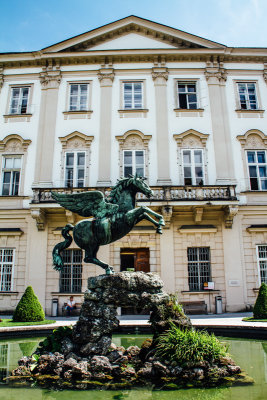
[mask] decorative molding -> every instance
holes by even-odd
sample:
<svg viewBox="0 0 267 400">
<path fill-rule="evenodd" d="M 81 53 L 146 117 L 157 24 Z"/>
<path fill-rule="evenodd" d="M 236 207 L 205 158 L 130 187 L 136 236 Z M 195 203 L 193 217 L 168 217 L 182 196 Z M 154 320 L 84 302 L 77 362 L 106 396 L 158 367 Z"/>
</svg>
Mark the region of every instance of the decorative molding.
<svg viewBox="0 0 267 400">
<path fill-rule="evenodd" d="M 177 108 L 173 110 L 176 114 L 176 117 L 203 117 L 203 115 L 204 109 L 185 109 Z"/>
<path fill-rule="evenodd" d="M 62 78 L 60 69 L 59 65 L 54 68 L 51 66 L 48 67 L 43 67 L 42 70 L 39 75 L 40 81 L 43 90 L 44 89 L 58 89 L 59 86 Z"/>
<path fill-rule="evenodd" d="M 168 74 L 169 76 L 168 70 L 167 68 L 159 67 L 154 67 L 156 68 L 152 68 L 152 78 L 155 84 L 166 84 L 166 82 L 168 79 Z"/>
<path fill-rule="evenodd" d="M 250 233 L 257 232 L 257 233 L 262 232 L 267 232 L 267 224 L 261 224 L 257 225 L 252 225 L 246 228 L 246 231 Z"/>
<path fill-rule="evenodd" d="M 190 129 L 186 131 L 179 134 L 174 134 L 173 136 L 176 142 L 178 147 L 188 148 L 192 148 L 199 147 L 205 148 L 206 146 L 207 139 L 209 138 L 209 134 L 205 134 L 200 132 L 193 129 Z"/>
<path fill-rule="evenodd" d="M 71 119 L 90 119 L 93 112 L 92 110 L 88 110 L 86 111 L 65 111 L 63 112 L 64 118 L 64 120 Z"/>
<path fill-rule="evenodd" d="M 212 62 L 210 61 L 206 63 L 206 69 L 204 73 L 207 81 L 211 84 L 225 83 L 227 79 L 227 72 L 225 68 L 224 69 L 223 64 L 222 62 L 214 61 Z"/>
<path fill-rule="evenodd" d="M 113 68 L 103 68 L 99 70 L 98 75 L 97 74 L 100 84 L 100 86 L 112 86 L 115 75 L 114 70 Z"/>
<path fill-rule="evenodd" d="M 164 228 L 169 229 L 170 227 L 171 221 L 173 214 L 173 206 L 167 205 L 161 207 L 161 212 L 164 218 L 165 224 Z"/>
<path fill-rule="evenodd" d="M 225 215 L 225 228 L 232 228 L 233 222 L 233 220 L 235 216 L 238 212 L 238 205 L 229 205 L 227 206 L 226 206 L 224 211 Z"/>
<path fill-rule="evenodd" d="M 36 220 L 36 224 L 38 231 L 41 231 L 45 229 L 46 217 L 45 211 L 43 209 L 39 208 L 33 208 L 35 209 L 31 209 L 31 214 L 32 218 Z"/>
<path fill-rule="evenodd" d="M 7 136 L 2 140 L 0 140 L 0 152 L 18 153 L 19 152 L 26 152 L 32 140 L 28 139 L 23 139 L 20 135 L 16 134 L 11 134 Z"/>
<path fill-rule="evenodd" d="M 267 85 L 267 63 L 264 63 L 263 76 L 263 78 L 265 81 Z"/>
<path fill-rule="evenodd" d="M 203 211 L 204 211 L 203 207 L 195 207 L 193 210 L 194 215 L 194 219 L 195 223 L 199 223 L 202 222 L 203 216 Z"/>
<path fill-rule="evenodd" d="M 266 149 L 267 147 L 267 135 L 266 135 L 261 131 L 257 129 L 250 129 L 243 135 L 239 135 L 235 138 L 239 141 L 243 149 Z"/>
<path fill-rule="evenodd" d="M 69 149 L 80 149 L 86 147 L 86 148 L 90 148 L 91 144 L 94 139 L 94 136 L 88 136 L 80 132 L 76 131 L 73 132 L 63 137 L 59 137 L 59 139 L 62 145 L 62 150 Z"/>
<path fill-rule="evenodd" d="M 148 109 L 121 109 L 119 110 L 118 111 L 121 119 L 122 118 L 146 118 L 147 116 Z"/>
</svg>

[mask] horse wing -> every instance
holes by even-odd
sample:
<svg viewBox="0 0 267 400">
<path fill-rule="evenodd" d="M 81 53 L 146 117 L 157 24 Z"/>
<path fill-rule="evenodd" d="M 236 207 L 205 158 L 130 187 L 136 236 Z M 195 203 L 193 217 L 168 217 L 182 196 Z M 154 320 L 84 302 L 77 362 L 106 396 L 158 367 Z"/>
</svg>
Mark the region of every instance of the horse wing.
<svg viewBox="0 0 267 400">
<path fill-rule="evenodd" d="M 116 213 L 119 206 L 114 204 L 108 203 L 105 201 L 103 193 L 99 191 L 90 191 L 73 194 L 66 194 L 51 192 L 52 197 L 63 207 L 82 216 L 87 217 L 92 216 L 96 218 L 101 218 L 110 216 Z"/>
</svg>

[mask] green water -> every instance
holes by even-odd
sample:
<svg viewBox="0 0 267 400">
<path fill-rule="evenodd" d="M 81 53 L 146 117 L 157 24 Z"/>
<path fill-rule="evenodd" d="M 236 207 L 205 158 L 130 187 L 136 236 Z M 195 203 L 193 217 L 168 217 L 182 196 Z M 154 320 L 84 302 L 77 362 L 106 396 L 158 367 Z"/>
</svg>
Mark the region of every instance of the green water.
<svg viewBox="0 0 267 400">
<path fill-rule="evenodd" d="M 51 391 L 47 389 L 31 388 L 8 388 L 4 383 L 0 384 L 0 399 L 3 400 L 177 400 L 240 400 L 267 400 L 267 341 L 263 341 L 239 339 L 220 339 L 229 345 L 229 350 L 237 364 L 251 376 L 255 381 L 255 385 L 228 388 L 206 389 L 188 389 L 176 391 L 153 391 L 148 389 L 117 391 L 98 390 L 86 391 Z M 42 338 L 23 339 L 18 339 L 0 340 L 0 380 L 7 376 L 11 370 L 17 366 L 17 360 L 23 356 L 31 354 L 35 349 L 38 343 Z M 122 345 L 125 347 L 135 344 L 140 346 L 147 336 L 142 336 L 125 335 L 121 336 L 115 336 L 113 340 L 117 345 Z"/>
</svg>

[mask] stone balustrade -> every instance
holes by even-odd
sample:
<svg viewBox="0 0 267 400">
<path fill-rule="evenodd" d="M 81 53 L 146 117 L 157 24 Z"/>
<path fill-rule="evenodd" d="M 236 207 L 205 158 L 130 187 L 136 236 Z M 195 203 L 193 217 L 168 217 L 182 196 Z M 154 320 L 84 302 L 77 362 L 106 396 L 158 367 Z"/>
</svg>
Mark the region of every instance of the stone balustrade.
<svg viewBox="0 0 267 400">
<path fill-rule="evenodd" d="M 154 196 L 148 199 L 143 194 L 139 193 L 137 197 L 138 202 L 144 202 L 185 201 L 232 201 L 236 199 L 235 185 L 210 185 L 206 186 L 159 186 L 151 187 Z M 55 201 L 51 195 L 51 191 L 54 191 L 68 194 L 95 190 L 102 191 L 107 196 L 109 195 L 111 188 L 109 187 L 85 187 L 81 188 L 34 188 L 33 191 L 32 204 L 47 203 L 55 203 Z"/>
</svg>

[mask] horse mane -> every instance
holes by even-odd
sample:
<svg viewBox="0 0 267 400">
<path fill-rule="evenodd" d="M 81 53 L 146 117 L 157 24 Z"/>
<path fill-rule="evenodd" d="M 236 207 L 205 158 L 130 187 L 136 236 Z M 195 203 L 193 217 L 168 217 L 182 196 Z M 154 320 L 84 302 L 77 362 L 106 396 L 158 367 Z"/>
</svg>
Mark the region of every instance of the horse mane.
<svg viewBox="0 0 267 400">
<path fill-rule="evenodd" d="M 133 183 L 135 179 L 135 177 L 130 177 L 128 178 L 120 178 L 117 182 L 117 183 L 112 189 L 108 197 L 108 200 L 110 203 L 117 204 L 121 195 L 121 193 L 122 191 Z"/>
</svg>

